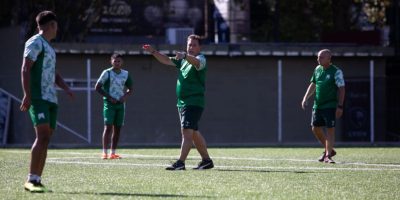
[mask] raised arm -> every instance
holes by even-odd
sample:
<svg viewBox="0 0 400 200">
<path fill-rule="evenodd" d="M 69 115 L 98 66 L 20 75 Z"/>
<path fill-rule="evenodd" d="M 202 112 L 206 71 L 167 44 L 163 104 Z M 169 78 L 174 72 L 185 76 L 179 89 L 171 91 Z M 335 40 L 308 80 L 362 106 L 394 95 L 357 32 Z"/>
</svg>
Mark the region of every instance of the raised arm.
<svg viewBox="0 0 400 200">
<path fill-rule="evenodd" d="M 154 49 L 151 45 L 145 44 L 142 48 L 146 51 L 153 55 L 159 62 L 166 65 L 175 66 L 175 65 L 169 58 L 169 57 L 161 53 Z"/>
</svg>

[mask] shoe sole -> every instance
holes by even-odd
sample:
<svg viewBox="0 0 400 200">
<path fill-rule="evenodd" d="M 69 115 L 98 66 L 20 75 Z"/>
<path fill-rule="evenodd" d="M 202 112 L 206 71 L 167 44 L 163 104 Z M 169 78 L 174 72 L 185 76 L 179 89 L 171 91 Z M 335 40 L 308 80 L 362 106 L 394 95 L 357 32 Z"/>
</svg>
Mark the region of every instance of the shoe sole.
<svg viewBox="0 0 400 200">
<path fill-rule="evenodd" d="M 186 170 L 186 168 L 185 167 L 182 167 L 178 168 L 167 168 L 165 169 L 171 171 L 180 170 Z"/>
<path fill-rule="evenodd" d="M 215 168 L 214 167 L 212 164 L 207 164 L 207 165 L 199 167 L 193 168 L 195 170 L 203 170 Z"/>
<path fill-rule="evenodd" d="M 42 190 L 31 190 L 27 188 L 23 188 L 27 191 L 33 193 L 43 193 L 46 191 Z"/>
</svg>

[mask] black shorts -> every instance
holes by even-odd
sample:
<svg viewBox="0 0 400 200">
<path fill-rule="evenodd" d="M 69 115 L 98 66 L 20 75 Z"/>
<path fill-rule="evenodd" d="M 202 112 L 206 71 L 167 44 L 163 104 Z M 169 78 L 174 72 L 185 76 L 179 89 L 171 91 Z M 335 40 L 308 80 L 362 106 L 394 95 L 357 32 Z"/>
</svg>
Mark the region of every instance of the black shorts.
<svg viewBox="0 0 400 200">
<path fill-rule="evenodd" d="M 313 109 L 312 115 L 312 119 L 311 126 L 319 127 L 323 127 L 330 128 L 335 127 L 336 121 L 336 108 L 327 108 L 325 109 Z"/>
<path fill-rule="evenodd" d="M 189 129 L 198 130 L 198 123 L 200 120 L 203 110 L 203 108 L 198 106 L 192 106 L 188 105 L 190 106 L 178 107 L 179 118 L 180 116 L 181 128 L 184 129 Z"/>
</svg>

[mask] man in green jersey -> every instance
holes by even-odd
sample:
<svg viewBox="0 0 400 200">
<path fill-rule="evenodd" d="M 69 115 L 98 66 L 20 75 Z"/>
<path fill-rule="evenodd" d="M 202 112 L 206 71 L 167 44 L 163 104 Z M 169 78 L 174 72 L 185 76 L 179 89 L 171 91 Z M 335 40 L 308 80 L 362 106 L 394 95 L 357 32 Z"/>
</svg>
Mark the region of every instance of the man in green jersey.
<svg viewBox="0 0 400 200">
<path fill-rule="evenodd" d="M 304 110 L 306 106 L 308 98 L 315 92 L 311 127 L 312 125 L 312 131 L 316 137 L 324 147 L 325 149 L 322 156 L 318 159 L 320 162 L 335 163 L 332 158 L 337 152 L 333 149 L 334 143 L 336 118 L 340 118 L 343 113 L 343 106 L 345 95 L 345 83 L 342 71 L 336 66 L 331 63 L 331 51 L 327 49 L 319 51 L 317 60 L 319 64 L 315 69 L 308 88 L 301 103 Z M 326 127 L 326 136 L 324 132 L 324 127 Z"/>
<path fill-rule="evenodd" d="M 124 123 L 125 111 L 125 103 L 127 96 L 132 93 L 132 80 L 128 72 L 128 71 L 122 69 L 123 62 L 122 55 L 116 53 L 111 56 L 111 63 L 112 67 L 107 69 L 103 71 L 95 86 L 96 91 L 100 93 L 103 97 L 104 108 L 103 106 L 104 124 L 105 124 L 104 129 L 102 141 L 103 145 L 103 150 L 102 159 L 119 159 L 121 158 L 116 152 L 117 145 L 119 140 L 120 131 Z M 109 158 L 108 156 L 108 146 L 111 132 L 112 130 L 111 141 L 111 153 Z"/>
<path fill-rule="evenodd" d="M 31 154 L 30 169 L 28 179 L 24 185 L 25 189 L 31 192 L 44 192 L 49 191 L 41 183 L 41 178 L 47 155 L 48 145 L 52 134 L 56 127 L 57 111 L 57 97 L 55 84 L 67 92 L 69 96 L 73 97 L 73 94 L 62 78 L 56 71 L 55 67 L 56 61 L 56 54 L 49 42 L 56 37 L 57 27 L 56 15 L 50 11 L 43 11 L 37 15 L 36 20 L 39 33 L 33 36 L 25 43 L 25 47 L 21 73 L 21 79 L 24 96 L 20 108 L 21 111 L 28 111 L 33 122 L 36 135 L 36 138 L 31 150 Z"/>
<path fill-rule="evenodd" d="M 197 35 L 190 35 L 187 39 L 187 52 L 176 52 L 176 57 L 169 57 L 157 51 L 150 45 L 143 45 L 143 49 L 153 55 L 160 63 L 167 65 L 174 66 L 179 70 L 176 88 L 178 110 L 181 123 L 181 127 L 182 141 L 180 155 L 179 159 L 169 167 L 165 168 L 168 170 L 185 170 L 185 161 L 190 151 L 193 143 L 203 159 L 194 169 L 210 169 L 214 167 L 213 161 L 211 160 L 207 150 L 205 139 L 198 130 L 198 123 L 201 117 L 204 107 L 205 78 L 207 69 L 205 55 L 200 54 L 201 48 L 201 38 Z"/>
</svg>

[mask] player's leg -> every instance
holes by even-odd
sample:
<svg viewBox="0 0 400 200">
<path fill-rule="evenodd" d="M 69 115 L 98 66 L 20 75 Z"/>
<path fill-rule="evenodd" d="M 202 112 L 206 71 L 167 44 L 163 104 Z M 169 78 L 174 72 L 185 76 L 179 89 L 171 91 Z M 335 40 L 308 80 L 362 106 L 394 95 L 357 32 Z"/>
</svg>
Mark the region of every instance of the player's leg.
<svg viewBox="0 0 400 200">
<path fill-rule="evenodd" d="M 324 110 L 323 112 L 326 125 L 327 134 L 326 137 L 326 148 L 325 150 L 326 154 L 325 159 L 324 161 L 328 163 L 335 163 L 332 159 L 332 158 L 336 153 L 333 148 L 335 139 L 335 135 L 336 115 L 336 110 L 335 108 L 325 109 Z"/>
<path fill-rule="evenodd" d="M 115 109 L 111 103 L 106 103 L 105 101 L 103 110 L 104 124 L 104 128 L 102 138 L 102 142 L 103 150 L 102 159 L 107 159 L 108 157 L 108 147 L 110 143 L 110 140 L 112 129 L 113 124 L 115 116 Z"/>
<path fill-rule="evenodd" d="M 31 192 L 44 192 L 49 191 L 41 183 L 41 177 L 44 167 L 47 155 L 47 151 L 48 145 L 50 141 L 52 130 L 50 126 L 51 121 L 50 112 L 50 104 L 45 101 L 40 100 L 38 101 L 32 101 L 32 104 L 29 110 L 29 113 L 35 128 L 35 135 L 36 137 L 31 149 L 31 154 L 30 167 L 29 172 L 28 179 L 24 185 L 25 189 Z"/>
<path fill-rule="evenodd" d="M 199 131 L 195 131 L 193 135 L 193 140 L 197 150 L 200 154 L 202 158 L 202 160 L 198 165 L 198 166 L 193 169 L 210 169 L 214 167 L 213 161 L 211 159 L 208 153 L 207 148 L 206 142 L 204 138 Z"/>
<path fill-rule="evenodd" d="M 41 165 L 40 173 L 39 177 L 42 174 L 45 164 L 47 158 L 48 146 L 49 145 L 52 134 L 53 134 L 56 127 L 57 117 L 58 109 L 58 105 L 54 103 L 46 102 L 47 106 L 48 104 L 49 116 L 49 128 L 50 130 L 47 129 L 47 126 L 44 131 L 44 132 L 48 132 L 49 131 L 49 135 L 48 138 L 44 144 L 45 145 L 44 147 L 45 151 L 43 157 L 42 156 L 40 167 Z M 36 126 L 35 129 L 37 128 Z M 40 131 L 35 131 L 38 132 Z"/>
<path fill-rule="evenodd" d="M 118 104 L 120 105 L 115 105 L 115 113 L 113 125 L 113 130 L 111 138 L 111 152 L 110 159 L 117 159 L 121 158 L 117 153 L 116 155 L 116 150 L 118 145 L 121 129 L 124 123 L 125 109 L 125 105 L 123 104 Z"/>
<path fill-rule="evenodd" d="M 207 149 L 207 147 L 206 142 L 204 138 L 198 130 L 196 131 L 194 131 L 193 138 L 194 144 L 197 150 L 201 156 L 203 160 L 206 159 L 210 159 Z"/>
<path fill-rule="evenodd" d="M 323 147 L 325 147 L 326 139 L 323 129 L 323 127 L 317 127 L 313 126 L 312 129 L 312 131 L 314 135 L 319 142 Z"/>
<path fill-rule="evenodd" d="M 320 157 L 318 159 L 319 162 L 323 162 L 324 161 L 326 152 L 325 153 L 326 145 L 326 138 L 324 133 L 325 121 L 322 114 L 320 109 L 313 109 L 312 116 L 311 125 L 312 127 L 312 131 L 314 135 L 322 146 L 324 147 L 324 151 Z"/>
<path fill-rule="evenodd" d="M 112 125 L 106 124 L 105 123 L 102 137 L 102 140 L 103 152 L 102 159 L 107 159 L 108 157 L 108 146 L 110 142 L 110 137 L 112 130 Z"/>
<path fill-rule="evenodd" d="M 31 165 L 30 174 L 35 174 L 41 177 L 44 168 L 47 155 L 48 144 L 49 144 L 52 133 L 52 131 L 49 125 L 50 124 L 41 124 L 35 127 L 36 137 L 35 141 L 32 147 L 31 160 Z"/>
<path fill-rule="evenodd" d="M 326 152 L 332 152 L 330 153 L 326 153 L 325 160 L 325 162 L 330 163 L 334 163 L 334 161 L 332 160 L 334 149 L 333 149 L 335 138 L 335 128 L 333 127 L 331 128 L 327 128 L 327 133 L 326 148 Z"/>
<path fill-rule="evenodd" d="M 111 139 L 111 152 L 110 159 L 119 159 L 122 157 L 117 154 L 116 155 L 116 151 L 118 144 L 119 138 L 120 136 L 121 126 L 118 126 L 114 125 L 113 128 Z"/>
<path fill-rule="evenodd" d="M 194 131 L 193 129 L 189 129 L 183 128 L 185 129 L 181 129 L 182 139 L 180 154 L 179 160 L 184 161 L 186 160 L 189 153 L 193 145 L 193 135 Z"/>
<path fill-rule="evenodd" d="M 325 148 L 326 139 L 323 129 L 324 125 L 325 127 L 325 122 L 321 114 L 321 110 L 317 109 L 313 109 L 312 116 L 311 124 L 312 128 L 312 131 L 314 135 L 322 146 Z"/>
<path fill-rule="evenodd" d="M 181 146 L 179 159 L 174 163 L 170 166 L 165 169 L 167 170 L 185 170 L 185 161 L 193 145 L 193 129 L 186 129 L 182 128 L 181 130 L 182 140 Z"/>
<path fill-rule="evenodd" d="M 193 133 L 194 131 L 192 126 L 191 125 L 191 112 L 189 108 L 190 107 L 184 106 L 186 107 L 178 107 L 178 111 L 180 119 L 181 127 L 181 134 L 182 140 L 179 159 L 174 163 L 170 166 L 165 169 L 167 170 L 184 170 L 185 168 L 185 163 L 184 163 L 193 145 Z"/>
</svg>

